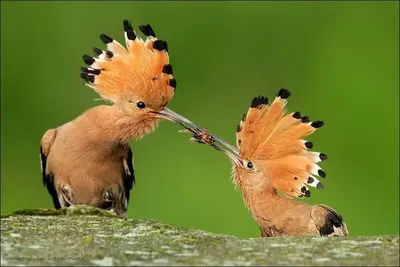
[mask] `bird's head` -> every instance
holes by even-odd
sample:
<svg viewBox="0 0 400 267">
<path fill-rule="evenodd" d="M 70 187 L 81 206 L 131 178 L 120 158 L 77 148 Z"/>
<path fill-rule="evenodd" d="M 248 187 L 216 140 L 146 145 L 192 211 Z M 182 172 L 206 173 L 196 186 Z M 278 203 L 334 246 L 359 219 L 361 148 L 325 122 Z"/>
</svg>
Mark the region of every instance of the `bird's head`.
<svg viewBox="0 0 400 267">
<path fill-rule="evenodd" d="M 311 122 L 307 116 L 303 116 L 298 112 L 286 113 L 287 98 L 292 94 L 286 89 L 280 89 L 273 102 L 269 103 L 268 98 L 260 96 L 253 98 L 248 112 L 244 114 L 237 128 L 236 139 L 236 147 L 230 146 L 216 137 L 210 134 L 208 140 L 214 140 L 210 144 L 216 149 L 224 152 L 233 162 L 233 172 L 235 181 L 240 187 L 247 186 L 261 189 L 267 185 L 282 192 L 289 197 L 310 197 L 310 192 L 307 185 L 320 189 L 324 187 L 315 176 L 325 178 L 326 174 L 316 163 L 327 159 L 327 154 L 309 151 L 313 147 L 312 143 L 303 139 L 311 134 L 324 124 L 321 120 Z"/>
<path fill-rule="evenodd" d="M 258 190 L 262 191 L 269 182 L 268 179 L 265 179 L 264 174 L 265 173 L 262 166 L 258 160 L 249 158 L 245 158 L 240 155 L 240 151 L 231 151 L 228 149 L 218 145 L 218 149 L 224 153 L 228 156 L 232 163 L 232 171 L 234 182 L 237 185 L 242 189 L 246 190 L 250 188 L 254 190 Z"/>
<path fill-rule="evenodd" d="M 114 39 L 104 34 L 100 34 L 100 39 L 106 44 L 107 49 L 103 50 L 95 47 L 93 51 L 96 57 L 92 57 L 87 55 L 83 55 L 83 60 L 89 66 L 81 68 L 81 77 L 86 81 L 86 85 L 92 88 L 104 99 L 110 101 L 115 105 L 119 106 L 126 116 L 137 119 L 137 123 L 146 124 L 142 127 L 155 128 L 159 119 L 166 119 L 178 123 L 182 122 L 182 117 L 166 108 L 167 104 L 171 101 L 174 95 L 177 83 L 173 75 L 173 71 L 172 66 L 169 62 L 168 46 L 166 41 L 157 39 L 155 32 L 150 25 L 140 25 L 139 29 L 147 37 L 144 41 L 133 28 L 129 21 L 124 20 L 123 23 L 126 46 L 124 47 Z"/>
</svg>

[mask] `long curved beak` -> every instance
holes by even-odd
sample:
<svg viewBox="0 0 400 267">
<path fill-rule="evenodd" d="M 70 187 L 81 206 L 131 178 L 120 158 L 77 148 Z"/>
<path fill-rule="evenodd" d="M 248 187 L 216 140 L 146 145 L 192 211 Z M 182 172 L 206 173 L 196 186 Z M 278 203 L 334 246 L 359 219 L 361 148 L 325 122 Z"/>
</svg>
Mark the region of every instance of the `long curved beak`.
<svg viewBox="0 0 400 267">
<path fill-rule="evenodd" d="M 167 120 L 171 121 L 180 125 L 191 132 L 196 136 L 203 135 L 206 131 L 208 135 L 212 137 L 213 141 L 219 143 L 224 146 L 228 148 L 237 154 L 239 153 L 239 150 L 235 147 L 231 145 L 223 140 L 209 133 L 203 128 L 197 125 L 191 121 L 180 115 L 168 108 L 164 107 L 160 112 L 156 113 L 158 118 L 166 119 Z"/>
<path fill-rule="evenodd" d="M 172 122 L 176 123 L 180 125 L 194 134 L 201 131 L 203 129 L 189 120 L 173 111 L 172 110 L 165 107 L 159 112 L 155 112 L 156 116 L 161 119 L 165 119 Z"/>
<path fill-rule="evenodd" d="M 243 161 L 239 158 L 239 149 L 233 146 L 221 139 L 209 133 L 208 131 L 182 116 L 168 108 L 164 107 L 160 112 L 155 113 L 157 117 L 161 119 L 165 119 L 178 124 L 194 134 L 193 138 L 200 143 L 206 143 L 210 145 L 215 149 L 224 153 L 236 164 L 243 165 Z M 201 136 L 208 136 L 207 141 L 205 142 L 201 140 Z"/>
<path fill-rule="evenodd" d="M 217 146 L 219 149 L 221 151 L 227 155 L 230 159 L 233 162 L 237 165 L 244 167 L 243 166 L 243 162 L 240 158 L 238 154 L 238 153 L 233 152 L 233 153 L 222 147 L 219 147 Z"/>
</svg>

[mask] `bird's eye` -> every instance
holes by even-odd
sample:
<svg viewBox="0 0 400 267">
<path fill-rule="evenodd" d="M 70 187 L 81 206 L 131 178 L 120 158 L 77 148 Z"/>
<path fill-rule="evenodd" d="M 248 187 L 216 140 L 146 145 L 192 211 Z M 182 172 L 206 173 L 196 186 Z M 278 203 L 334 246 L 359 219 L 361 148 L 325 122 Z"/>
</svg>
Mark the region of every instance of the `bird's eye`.
<svg viewBox="0 0 400 267">
<path fill-rule="evenodd" d="M 136 106 L 140 109 L 142 109 L 146 107 L 146 106 L 142 101 L 138 101 L 140 102 L 137 102 Z"/>
<path fill-rule="evenodd" d="M 249 169 L 253 168 L 253 163 L 249 161 L 247 164 L 247 166 Z"/>
</svg>

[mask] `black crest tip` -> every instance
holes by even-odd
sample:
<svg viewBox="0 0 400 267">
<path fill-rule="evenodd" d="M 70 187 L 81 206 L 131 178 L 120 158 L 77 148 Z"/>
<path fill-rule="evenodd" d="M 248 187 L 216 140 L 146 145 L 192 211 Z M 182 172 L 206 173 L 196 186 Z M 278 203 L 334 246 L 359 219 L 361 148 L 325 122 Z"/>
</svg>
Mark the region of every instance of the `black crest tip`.
<svg viewBox="0 0 400 267">
<path fill-rule="evenodd" d="M 238 134 L 242 129 L 243 128 L 239 125 L 237 125 L 237 130 L 236 130 Z"/>
<path fill-rule="evenodd" d="M 295 119 L 301 119 L 302 117 L 301 113 L 298 111 L 294 113 L 293 116 Z"/>
<path fill-rule="evenodd" d="M 328 155 L 324 153 L 320 153 L 319 156 L 320 160 L 323 161 L 328 159 Z"/>
<path fill-rule="evenodd" d="M 85 54 L 84 54 L 82 58 L 83 58 L 84 62 L 89 65 L 92 65 L 95 61 L 95 59 Z"/>
<path fill-rule="evenodd" d="M 324 185 L 322 183 L 318 182 L 316 186 L 318 189 L 323 189 L 324 187 Z"/>
<path fill-rule="evenodd" d="M 87 73 L 82 72 L 80 75 L 82 79 L 83 79 L 91 83 L 94 83 L 94 76 L 90 75 Z"/>
<path fill-rule="evenodd" d="M 313 143 L 308 141 L 306 142 L 305 143 L 306 148 L 310 149 L 313 148 Z"/>
<path fill-rule="evenodd" d="M 162 71 L 163 73 L 172 75 L 173 73 L 172 65 L 168 64 L 166 64 L 165 66 L 164 64 Z"/>
<path fill-rule="evenodd" d="M 128 32 L 129 31 L 133 31 L 133 28 L 131 24 L 128 20 L 123 20 L 123 25 L 124 31 Z"/>
<path fill-rule="evenodd" d="M 323 126 L 324 124 L 324 122 L 322 121 L 313 121 L 311 124 L 311 126 L 315 128 L 319 128 Z"/>
<path fill-rule="evenodd" d="M 300 120 L 304 123 L 308 123 L 310 121 L 308 116 L 305 116 Z"/>
<path fill-rule="evenodd" d="M 154 40 L 153 47 L 153 48 L 158 50 L 160 51 L 164 50 L 168 51 L 168 49 L 167 42 L 162 40 L 156 40 L 155 42 Z"/>
<path fill-rule="evenodd" d="M 305 193 L 307 189 L 304 185 L 301 189 L 301 192 L 304 193 Z"/>
<path fill-rule="evenodd" d="M 128 39 L 133 41 L 134 40 L 136 39 L 136 35 L 134 31 L 133 30 L 131 31 L 127 31 L 126 30 L 127 36 Z"/>
<path fill-rule="evenodd" d="M 310 177 L 309 177 L 307 181 L 308 184 L 312 184 L 314 182 L 314 178 Z"/>
<path fill-rule="evenodd" d="M 246 121 L 247 113 L 244 113 L 242 117 L 242 121 L 245 122 Z"/>
<path fill-rule="evenodd" d="M 176 88 L 177 83 L 175 78 L 173 78 L 169 80 L 169 86 L 170 86 L 174 88 Z"/>
<path fill-rule="evenodd" d="M 285 99 L 289 98 L 289 97 L 291 94 L 289 90 L 284 88 L 281 88 L 278 93 L 277 95 L 283 99 Z"/>
<path fill-rule="evenodd" d="M 104 34 L 101 34 L 100 37 L 101 41 L 106 44 L 113 42 L 113 39 L 110 37 Z"/>
<path fill-rule="evenodd" d="M 89 72 L 88 68 L 84 67 L 82 67 L 80 68 L 81 72 L 85 73 L 89 73 Z"/>
<path fill-rule="evenodd" d="M 106 52 L 107 57 L 111 59 L 114 55 L 113 52 L 112 52 L 108 50 Z"/>
<path fill-rule="evenodd" d="M 98 75 L 101 73 L 101 70 L 97 69 L 89 69 L 85 67 L 81 67 L 80 69 L 82 73 L 84 73 Z"/>
<path fill-rule="evenodd" d="M 152 25 L 146 24 L 148 25 L 139 25 L 139 28 L 142 33 L 146 36 L 151 36 L 156 37 L 155 33 L 151 26 Z"/>
<path fill-rule="evenodd" d="M 123 23 L 124 30 L 126 33 L 128 39 L 130 40 L 134 40 L 136 39 L 136 35 L 131 24 L 128 20 L 124 20 Z"/>
<path fill-rule="evenodd" d="M 327 177 L 326 176 L 325 170 L 324 172 L 322 169 L 319 169 L 318 171 L 318 175 L 323 178 Z"/>
<path fill-rule="evenodd" d="M 259 100 L 263 97 L 259 96 L 257 97 L 255 97 L 253 98 L 250 106 L 252 107 L 250 108 L 255 108 L 257 107 L 259 102 L 261 101 Z"/>
<path fill-rule="evenodd" d="M 311 193 L 308 189 L 304 194 L 304 196 L 309 198 L 311 195 Z"/>
<path fill-rule="evenodd" d="M 89 73 L 96 75 L 100 75 L 101 71 L 100 69 L 91 69 L 93 70 L 88 70 Z"/>
<path fill-rule="evenodd" d="M 100 55 L 104 52 L 102 50 L 96 47 L 93 47 L 93 51 L 97 57 L 98 56 Z"/>
<path fill-rule="evenodd" d="M 268 98 L 263 96 L 258 96 L 253 98 L 251 104 L 251 108 L 257 108 L 261 105 L 265 105 L 268 104 Z"/>
</svg>

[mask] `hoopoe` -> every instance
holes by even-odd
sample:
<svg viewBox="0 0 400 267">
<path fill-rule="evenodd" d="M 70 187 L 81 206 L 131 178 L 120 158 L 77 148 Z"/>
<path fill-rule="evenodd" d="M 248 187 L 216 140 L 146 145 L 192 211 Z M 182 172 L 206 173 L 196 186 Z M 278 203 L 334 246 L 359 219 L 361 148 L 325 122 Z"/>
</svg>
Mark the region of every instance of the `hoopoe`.
<svg viewBox="0 0 400 267">
<path fill-rule="evenodd" d="M 56 128 L 47 130 L 41 140 L 40 153 L 43 182 L 52 198 L 54 207 L 58 209 L 78 204 L 84 204 L 114 211 L 117 215 L 126 216 L 130 193 L 135 181 L 133 154 L 128 142 L 132 139 L 139 139 L 157 129 L 160 118 L 181 124 L 183 118 L 166 107 L 173 97 L 176 86 L 176 81 L 169 60 L 167 41 L 156 39 L 156 35 L 150 25 L 140 25 L 139 29 L 147 37 L 145 41 L 139 36 L 128 21 L 124 19 L 123 23 L 126 47 L 105 34 L 101 34 L 100 39 L 108 46 L 105 51 L 98 48 L 93 48 L 96 58 L 83 54 L 83 60 L 89 66 L 81 68 L 81 78 L 105 100 L 110 101 L 112 105 L 100 105 L 89 109 L 75 119 Z"/>
<path fill-rule="evenodd" d="M 320 204 L 312 206 L 294 199 L 294 197 L 310 197 L 309 185 L 322 190 L 323 185 L 315 176 L 325 178 L 326 173 L 316 164 L 327 159 L 327 154 L 310 151 L 313 146 L 312 142 L 303 139 L 311 134 L 324 125 L 323 121 L 310 121 L 307 116 L 302 116 L 300 112 L 286 113 L 287 98 L 292 94 L 286 89 L 281 89 L 272 103 L 269 102 L 267 97 L 257 97 L 253 98 L 248 112 L 244 114 L 237 128 L 236 139 L 236 147 L 228 146 L 230 151 L 206 130 L 198 131 L 191 139 L 196 142 L 211 145 L 216 149 L 224 152 L 231 159 L 233 166 L 233 181 L 242 191 L 244 202 L 259 226 L 262 237 L 314 235 L 319 236 L 348 236 L 348 230 L 342 216 L 329 206 Z M 279 194 L 278 190 L 283 193 L 283 197 Z M 196 130 L 201 128 L 195 125 Z"/>
</svg>

